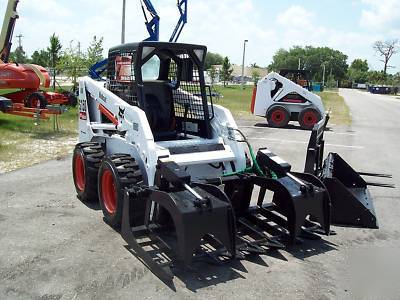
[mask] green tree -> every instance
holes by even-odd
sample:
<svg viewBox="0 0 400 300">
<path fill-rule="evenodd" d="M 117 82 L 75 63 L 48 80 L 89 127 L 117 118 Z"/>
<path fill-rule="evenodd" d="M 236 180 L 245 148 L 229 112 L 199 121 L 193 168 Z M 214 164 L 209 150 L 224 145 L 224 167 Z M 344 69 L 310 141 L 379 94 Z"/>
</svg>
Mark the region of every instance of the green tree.
<svg viewBox="0 0 400 300">
<path fill-rule="evenodd" d="M 59 55 L 62 48 L 62 46 L 58 36 L 56 36 L 54 32 L 49 38 L 50 44 L 47 50 L 49 52 L 50 58 L 50 65 L 52 69 L 53 81 L 53 90 L 55 90 L 55 85 L 56 67 L 59 60 Z"/>
<path fill-rule="evenodd" d="M 336 82 L 335 78 L 333 74 L 330 74 L 327 78 L 326 82 L 326 86 L 329 88 L 336 88 L 337 86 L 337 80 Z"/>
<path fill-rule="evenodd" d="M 386 79 L 386 76 L 383 71 L 372 71 L 368 72 L 368 82 L 374 84 L 384 84 Z"/>
<path fill-rule="evenodd" d="M 254 67 L 252 70 L 251 74 L 252 78 L 252 80 L 254 83 L 255 86 L 259 80 L 261 75 L 259 69 L 260 68 Z"/>
<path fill-rule="evenodd" d="M 280 49 L 276 52 L 271 63 L 268 68 L 271 70 L 278 71 L 282 69 L 297 69 L 300 61 L 302 68 L 310 71 L 311 78 L 316 81 L 322 81 L 323 73 L 323 65 L 325 65 L 326 74 L 332 74 L 336 80 L 340 80 L 346 78 L 348 66 L 347 63 L 347 56 L 341 52 L 327 47 L 318 47 L 308 46 L 304 47 L 296 46 L 288 50 Z"/>
<path fill-rule="evenodd" d="M 103 60 L 103 49 L 104 51 L 103 44 L 103 37 L 99 38 L 98 40 L 96 36 L 94 36 L 87 50 L 87 66 L 89 67 L 93 65 L 97 62 Z"/>
<path fill-rule="evenodd" d="M 397 72 L 397 73 L 393 75 L 394 85 L 399 86 L 400 86 L 400 72 Z"/>
<path fill-rule="evenodd" d="M 351 68 L 355 70 L 363 71 L 364 72 L 368 72 L 369 68 L 367 60 L 358 59 L 354 59 L 350 66 L 350 68 Z"/>
<path fill-rule="evenodd" d="M 207 52 L 205 62 L 205 70 L 206 70 L 210 69 L 212 65 L 222 65 L 224 59 L 221 55 L 217 53 Z"/>
<path fill-rule="evenodd" d="M 58 67 L 62 70 L 64 74 L 71 78 L 73 85 L 73 91 L 77 91 L 77 78 L 87 73 L 87 59 L 85 54 L 80 51 L 80 43 L 74 44 L 71 40 L 70 46 L 63 51 L 59 61 Z"/>
<path fill-rule="evenodd" d="M 41 65 L 39 66 L 48 67 L 50 66 L 50 55 L 48 51 L 41 49 L 42 50 L 38 50 L 34 51 L 31 57 L 31 60 L 32 64 Z"/>
<path fill-rule="evenodd" d="M 226 86 L 227 82 L 232 80 L 232 74 L 233 70 L 232 66 L 228 57 L 226 57 L 223 59 L 222 68 L 220 74 L 221 80 L 223 81 L 224 87 Z"/>
<path fill-rule="evenodd" d="M 211 85 L 212 87 L 215 82 L 215 80 L 218 74 L 218 72 L 214 65 L 212 65 L 210 69 L 207 71 L 209 76 L 211 80 Z"/>
<path fill-rule="evenodd" d="M 348 70 L 348 76 L 351 81 L 355 83 L 366 83 L 368 80 L 368 71 L 369 69 L 367 60 L 357 59 L 355 59 L 351 64 Z"/>
<path fill-rule="evenodd" d="M 280 49 L 274 54 L 272 63 L 268 66 L 269 69 L 275 71 L 279 72 L 282 69 L 297 69 L 299 64 L 299 60 L 304 62 L 306 55 L 306 49 L 299 46 L 295 46 L 287 50 L 282 48 Z"/>
<path fill-rule="evenodd" d="M 9 57 L 9 61 L 16 63 L 24 64 L 29 62 L 29 60 L 25 52 L 22 47 L 23 46 L 19 47 L 19 46 L 14 50 L 16 51 L 11 52 Z"/>
</svg>

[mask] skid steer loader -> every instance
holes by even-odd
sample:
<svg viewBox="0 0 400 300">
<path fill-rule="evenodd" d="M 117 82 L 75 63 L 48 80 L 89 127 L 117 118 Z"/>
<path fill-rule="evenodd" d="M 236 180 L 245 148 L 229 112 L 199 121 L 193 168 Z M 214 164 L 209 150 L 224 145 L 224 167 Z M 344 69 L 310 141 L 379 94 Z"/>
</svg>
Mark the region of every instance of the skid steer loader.
<svg viewBox="0 0 400 300">
<path fill-rule="evenodd" d="M 306 80 L 297 80 L 296 83 L 280 74 L 272 72 L 260 80 L 254 88 L 251 106 L 251 112 L 255 115 L 265 117 L 270 126 L 280 128 L 287 126 L 290 121 L 298 121 L 300 125 L 303 129 L 309 130 L 325 116 L 325 110 L 320 97 L 309 90 L 309 82 Z M 283 70 L 282 74 L 286 74 L 290 71 L 294 72 L 294 70 Z"/>
<path fill-rule="evenodd" d="M 166 280 L 172 279 L 171 264 L 189 265 L 193 260 L 204 256 L 224 259 L 243 258 L 249 254 L 266 254 L 269 249 L 281 249 L 288 243 L 295 243 L 302 237 L 315 237 L 319 234 L 329 235 L 333 217 L 358 212 L 353 202 L 362 201 L 355 195 L 348 202 L 343 198 L 339 209 L 333 208 L 331 199 L 335 192 L 335 186 L 329 190 L 317 174 L 292 172 L 289 164 L 266 148 L 260 149 L 255 153 L 237 126 L 229 110 L 212 102 L 211 91 L 205 84 L 204 77 L 205 46 L 187 44 L 143 41 L 121 45 L 109 50 L 106 82 L 96 81 L 88 77 L 79 80 L 79 143 L 75 147 L 72 164 L 74 182 L 78 196 L 82 201 L 99 200 L 106 222 L 119 230 L 130 248 L 155 274 Z M 165 255 L 155 255 L 156 250 Z M 335 218 L 338 225 L 341 219 Z"/>
</svg>

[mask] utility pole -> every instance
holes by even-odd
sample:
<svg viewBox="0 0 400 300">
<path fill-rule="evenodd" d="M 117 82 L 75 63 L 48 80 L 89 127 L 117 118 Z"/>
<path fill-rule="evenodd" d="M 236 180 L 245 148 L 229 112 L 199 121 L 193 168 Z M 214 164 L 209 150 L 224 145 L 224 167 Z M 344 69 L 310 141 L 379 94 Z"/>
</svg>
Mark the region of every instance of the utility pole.
<svg viewBox="0 0 400 300">
<path fill-rule="evenodd" d="M 245 41 L 244 39 L 243 50 L 243 55 L 242 66 L 241 83 L 241 88 L 244 89 L 244 71 L 245 57 L 246 43 L 248 42 L 247 38 Z"/>
<path fill-rule="evenodd" d="M 22 48 L 22 41 L 23 35 L 21 34 L 17 35 L 16 38 L 18 38 L 18 42 L 19 48 L 23 49 Z"/>
<path fill-rule="evenodd" d="M 326 69 L 325 62 L 321 65 L 323 65 L 323 71 L 322 84 L 323 89 L 325 85 L 325 73 Z"/>
<path fill-rule="evenodd" d="M 299 58 L 298 61 L 298 70 L 302 69 L 301 68 L 301 58 Z"/>
<path fill-rule="evenodd" d="M 122 18 L 122 22 L 121 39 L 121 44 L 124 44 L 125 42 L 125 18 L 126 4 L 126 0 L 123 0 Z"/>
<path fill-rule="evenodd" d="M 78 42 L 78 56 L 80 59 L 81 55 L 81 44 L 79 40 Z"/>
</svg>

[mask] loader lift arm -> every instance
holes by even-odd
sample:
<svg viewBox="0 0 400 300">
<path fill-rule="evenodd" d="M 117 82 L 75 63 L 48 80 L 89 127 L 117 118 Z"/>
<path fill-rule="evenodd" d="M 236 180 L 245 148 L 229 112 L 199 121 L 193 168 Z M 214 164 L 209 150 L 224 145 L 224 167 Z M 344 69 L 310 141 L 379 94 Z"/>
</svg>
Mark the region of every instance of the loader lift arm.
<svg viewBox="0 0 400 300">
<path fill-rule="evenodd" d="M 10 52 L 12 43 L 12 38 L 16 20 L 19 17 L 16 10 L 19 0 L 9 0 L 8 3 L 0 35 L 0 61 L 4 62 L 4 63 L 8 62 Z"/>
</svg>

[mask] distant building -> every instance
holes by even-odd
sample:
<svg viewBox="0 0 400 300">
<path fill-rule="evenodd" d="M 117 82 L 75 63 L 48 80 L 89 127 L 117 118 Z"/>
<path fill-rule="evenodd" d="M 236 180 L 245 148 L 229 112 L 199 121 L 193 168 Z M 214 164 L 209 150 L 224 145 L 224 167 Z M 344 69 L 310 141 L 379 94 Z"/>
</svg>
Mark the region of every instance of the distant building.
<svg viewBox="0 0 400 300">
<path fill-rule="evenodd" d="M 241 65 L 232 64 L 233 71 L 232 74 L 233 77 L 232 80 L 233 83 L 241 83 L 241 79 L 242 67 Z M 244 69 L 244 79 L 245 83 L 251 83 L 253 82 L 252 77 L 252 73 L 255 68 L 246 66 Z M 214 81 L 214 83 L 218 83 L 222 81 L 221 80 L 219 75 L 221 68 L 222 70 L 222 65 L 214 65 L 213 67 L 215 68 L 217 72 L 216 77 Z M 266 68 L 256 68 L 259 74 L 260 78 L 265 77 L 268 73 L 268 69 Z M 205 76 L 206 80 L 207 83 L 211 83 L 211 79 L 208 72 L 205 72 Z"/>
</svg>

